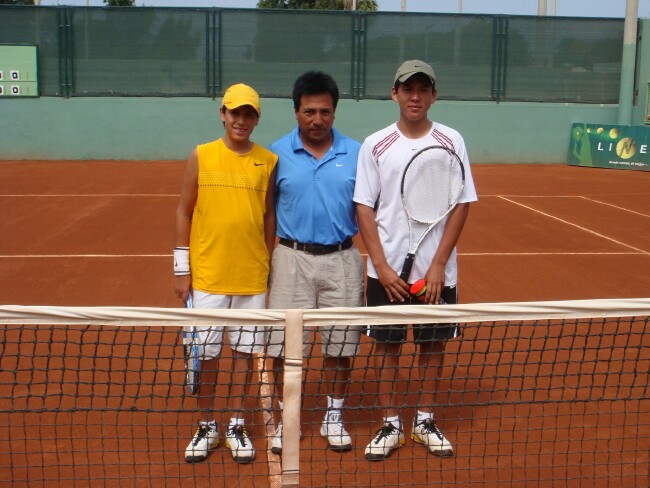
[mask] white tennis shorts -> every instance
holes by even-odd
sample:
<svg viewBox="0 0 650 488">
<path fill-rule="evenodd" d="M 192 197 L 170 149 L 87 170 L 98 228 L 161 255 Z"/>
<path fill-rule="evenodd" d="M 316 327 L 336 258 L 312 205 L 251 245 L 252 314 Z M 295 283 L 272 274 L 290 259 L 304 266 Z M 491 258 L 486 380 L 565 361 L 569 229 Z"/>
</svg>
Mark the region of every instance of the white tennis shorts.
<svg viewBox="0 0 650 488">
<path fill-rule="evenodd" d="M 251 325 L 243 326 L 212 326 L 196 328 L 198 342 L 202 359 L 219 358 L 222 349 L 224 328 L 226 328 L 229 345 L 235 351 L 248 354 L 259 353 L 263 351 L 266 341 L 266 331 L 264 327 Z M 210 294 L 197 290 L 193 290 L 193 308 L 218 309 L 265 309 L 266 293 L 255 295 L 226 295 Z"/>
</svg>

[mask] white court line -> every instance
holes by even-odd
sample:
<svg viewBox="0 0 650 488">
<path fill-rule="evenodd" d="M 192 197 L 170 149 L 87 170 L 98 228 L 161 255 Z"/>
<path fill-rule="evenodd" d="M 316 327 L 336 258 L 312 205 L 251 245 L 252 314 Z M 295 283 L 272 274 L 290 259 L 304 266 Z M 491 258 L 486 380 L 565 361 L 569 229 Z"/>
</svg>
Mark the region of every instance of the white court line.
<svg viewBox="0 0 650 488">
<path fill-rule="evenodd" d="M 541 256 L 570 255 L 574 255 L 578 256 L 585 255 L 589 256 L 594 255 L 601 255 L 605 256 L 618 255 L 644 255 L 649 253 L 642 251 L 634 252 L 631 251 L 627 252 L 493 252 L 475 253 L 469 252 L 456 254 L 459 256 Z"/>
<path fill-rule="evenodd" d="M 156 193 L 150 194 L 129 194 L 117 193 L 115 194 L 0 194 L 0 197 L 23 197 L 32 198 L 39 197 L 48 198 L 55 197 L 59 198 L 64 197 L 98 197 L 102 198 L 111 197 L 179 197 L 179 194 L 160 194 Z"/>
<path fill-rule="evenodd" d="M 617 240 L 594 231 L 584 227 L 565 220 L 550 214 L 541 211 L 531 207 L 515 201 L 505 197 L 501 196 L 500 198 L 511 203 L 522 207 L 545 216 L 574 227 L 591 234 L 615 243 L 624 247 L 632 249 L 640 253 L 645 254 L 650 254 L 648 252 L 630 245 Z"/>
<path fill-rule="evenodd" d="M 600 255 L 604 256 L 613 255 L 645 255 L 649 253 L 639 250 L 638 251 L 614 252 L 460 252 L 456 254 L 459 256 L 533 256 L 578 255 Z M 112 259 L 127 258 L 172 258 L 172 253 L 167 254 L 78 254 L 44 255 L 37 254 L 29 255 L 0 255 L 0 259 L 23 258 L 23 259 L 40 258 L 46 259 L 51 258 L 108 258 Z M 368 254 L 362 252 L 361 256 L 367 258 Z"/>
<path fill-rule="evenodd" d="M 50 198 L 54 197 L 58 198 L 65 197 L 98 197 L 102 198 L 111 197 L 153 197 L 157 196 L 168 197 L 179 197 L 181 194 L 141 193 L 108 193 L 100 194 L 96 193 L 90 194 L 71 194 L 0 194 L 0 197 L 23 198 Z M 502 195 L 478 195 L 479 198 L 508 196 L 513 197 L 531 197 L 530 195 Z M 532 197 L 536 198 L 565 198 L 576 197 L 575 195 L 565 196 L 548 196 L 541 195 Z"/>
<path fill-rule="evenodd" d="M 282 486 L 282 476 L 281 459 L 280 455 L 274 454 L 271 449 L 271 444 L 273 436 L 275 432 L 275 425 L 272 412 L 272 398 L 271 387 L 263 356 L 261 354 L 257 359 L 257 369 L 260 379 L 260 398 L 267 442 L 266 445 L 267 461 L 269 473 L 269 488 L 278 488 Z"/>
<path fill-rule="evenodd" d="M 29 255 L 0 255 L 0 258 L 141 258 L 145 257 L 164 258 L 172 258 L 172 253 L 168 254 L 59 254 L 43 255 L 39 254 Z"/>
<path fill-rule="evenodd" d="M 577 195 L 573 194 L 569 195 L 543 195 L 521 194 L 478 194 L 479 202 L 481 198 L 489 197 L 496 198 L 504 197 L 517 198 L 536 198 L 549 199 L 572 198 L 591 198 L 584 195 Z M 610 194 L 607 196 L 646 196 L 646 193 L 624 193 Z"/>
<path fill-rule="evenodd" d="M 580 198 L 603 205 L 609 206 L 617 209 L 645 217 L 650 217 L 650 215 L 639 212 L 623 207 L 606 202 L 601 201 L 593 198 L 584 196 L 580 196 Z"/>
<path fill-rule="evenodd" d="M 576 195 L 533 195 L 525 194 L 527 195 L 515 194 L 478 194 L 477 196 L 479 200 L 483 198 L 489 197 L 494 198 L 508 197 L 515 198 L 569 198 L 579 197 Z"/>
</svg>

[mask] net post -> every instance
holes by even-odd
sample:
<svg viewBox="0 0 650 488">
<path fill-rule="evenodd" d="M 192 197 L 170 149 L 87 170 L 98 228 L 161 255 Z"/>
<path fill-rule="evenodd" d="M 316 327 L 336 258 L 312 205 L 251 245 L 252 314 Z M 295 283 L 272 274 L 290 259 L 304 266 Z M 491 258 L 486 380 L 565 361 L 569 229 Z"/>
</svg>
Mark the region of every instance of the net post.
<svg viewBox="0 0 650 488">
<path fill-rule="evenodd" d="M 290 309 L 285 311 L 285 345 L 283 406 L 283 435 L 282 458 L 282 487 L 299 487 L 299 446 L 300 420 L 302 397 L 303 328 L 303 311 L 299 309 Z"/>
</svg>

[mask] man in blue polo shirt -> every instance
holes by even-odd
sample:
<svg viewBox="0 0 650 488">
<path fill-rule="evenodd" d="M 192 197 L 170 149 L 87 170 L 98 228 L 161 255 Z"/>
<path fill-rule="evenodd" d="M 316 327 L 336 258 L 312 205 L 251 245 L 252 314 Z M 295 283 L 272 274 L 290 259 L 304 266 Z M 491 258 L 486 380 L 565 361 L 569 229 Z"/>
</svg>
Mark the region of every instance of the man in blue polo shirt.
<svg viewBox="0 0 650 488">
<path fill-rule="evenodd" d="M 362 305 L 364 265 L 360 253 L 352 243 L 352 237 L 358 232 L 353 201 L 359 143 L 345 136 L 333 128 L 339 93 L 334 78 L 324 73 L 311 71 L 300 76 L 293 86 L 293 101 L 298 126 L 268 148 L 278 156 L 276 184 L 276 205 L 278 245 L 272 255 L 269 297 L 269 308 L 280 309 L 296 308 L 355 307 Z M 342 408 L 351 370 L 351 358 L 357 353 L 361 328 L 354 326 L 318 327 L 321 339 L 324 368 L 324 384 L 328 392 L 328 406 L 320 430 L 332 450 L 341 452 L 352 449 L 352 441 L 343 424 Z M 283 407 L 281 397 L 283 382 L 284 328 L 273 328 L 269 336 L 266 353 L 273 361 L 272 370 L 280 411 Z M 272 452 L 282 452 L 282 422 L 281 418 L 272 442 Z M 309 331 L 306 327 L 303 339 L 304 356 L 308 357 Z"/>
</svg>

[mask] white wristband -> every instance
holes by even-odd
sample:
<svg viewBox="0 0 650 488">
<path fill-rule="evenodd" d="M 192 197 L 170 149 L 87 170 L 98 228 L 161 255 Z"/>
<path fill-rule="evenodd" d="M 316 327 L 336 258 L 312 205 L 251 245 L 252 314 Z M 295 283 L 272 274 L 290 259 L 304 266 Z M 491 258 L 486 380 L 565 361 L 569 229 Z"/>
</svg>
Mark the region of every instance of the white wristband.
<svg viewBox="0 0 650 488">
<path fill-rule="evenodd" d="M 188 275 L 190 274 L 189 251 L 189 247 L 177 247 L 173 249 L 174 261 L 174 274 L 177 276 Z"/>
</svg>

